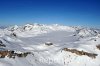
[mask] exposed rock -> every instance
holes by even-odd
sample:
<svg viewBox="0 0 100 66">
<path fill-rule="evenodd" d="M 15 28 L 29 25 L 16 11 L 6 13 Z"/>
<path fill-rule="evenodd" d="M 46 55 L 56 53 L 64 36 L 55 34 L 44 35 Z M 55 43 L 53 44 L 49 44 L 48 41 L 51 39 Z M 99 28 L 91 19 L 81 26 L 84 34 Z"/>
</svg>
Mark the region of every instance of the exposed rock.
<svg viewBox="0 0 100 66">
<path fill-rule="evenodd" d="M 0 46 L 5 47 L 7 46 L 3 44 L 0 44 Z"/>
<path fill-rule="evenodd" d="M 100 44 L 96 46 L 100 51 Z"/>
<path fill-rule="evenodd" d="M 0 39 L 0 44 L 4 44 L 3 43 Z"/>
<path fill-rule="evenodd" d="M 73 53 L 74 53 L 81 56 L 81 55 L 85 55 L 92 58 L 96 58 L 97 54 L 85 52 L 86 51 L 80 51 L 75 49 L 71 49 L 65 48 L 62 50 L 67 51 Z"/>
<path fill-rule="evenodd" d="M 10 58 L 15 58 L 16 56 L 19 57 L 25 57 L 29 54 L 33 54 L 31 52 L 19 53 L 15 53 L 14 51 L 10 51 L 6 50 L 4 51 L 0 51 L 0 58 L 5 58 L 6 56 Z"/>
<path fill-rule="evenodd" d="M 18 36 L 14 33 L 11 33 L 11 36 L 17 37 Z"/>
<path fill-rule="evenodd" d="M 54 44 L 50 42 L 46 42 L 45 45 L 50 46 Z"/>
<path fill-rule="evenodd" d="M 23 53 L 18 53 L 20 54 L 16 53 L 16 55 L 19 57 L 25 57 L 29 54 L 31 54 L 31 52 L 27 52 Z"/>
<path fill-rule="evenodd" d="M 0 51 L 0 58 L 5 58 L 3 57 L 7 56 L 9 57 L 13 54 L 11 53 L 15 51 L 10 51 L 6 50 L 8 51 Z"/>
<path fill-rule="evenodd" d="M 98 41 L 96 39 L 93 41 Z"/>
<path fill-rule="evenodd" d="M 3 43 L 0 39 L 0 47 L 6 47 L 5 43 L 4 45 Z"/>
</svg>

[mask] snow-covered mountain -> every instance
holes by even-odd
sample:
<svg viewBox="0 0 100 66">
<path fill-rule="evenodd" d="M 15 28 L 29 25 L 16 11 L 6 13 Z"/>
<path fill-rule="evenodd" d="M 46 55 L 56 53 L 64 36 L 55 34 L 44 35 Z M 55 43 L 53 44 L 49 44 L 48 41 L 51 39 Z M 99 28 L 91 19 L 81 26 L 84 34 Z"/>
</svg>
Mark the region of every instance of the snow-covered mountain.
<svg viewBox="0 0 100 66">
<path fill-rule="evenodd" d="M 1 29 L 0 30 L 0 66 L 100 66 L 100 31 L 99 29 L 87 28 L 82 27 L 64 26 L 56 24 L 51 25 L 37 24 L 27 24 L 23 26 L 16 26 L 18 25 L 7 27 L 9 28 Z"/>
</svg>

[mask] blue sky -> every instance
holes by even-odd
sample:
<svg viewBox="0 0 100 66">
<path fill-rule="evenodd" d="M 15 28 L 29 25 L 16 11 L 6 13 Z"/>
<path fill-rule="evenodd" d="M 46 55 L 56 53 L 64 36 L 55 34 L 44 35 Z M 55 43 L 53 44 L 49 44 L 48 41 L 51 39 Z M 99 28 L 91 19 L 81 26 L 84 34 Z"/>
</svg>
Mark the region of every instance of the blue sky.
<svg viewBox="0 0 100 66">
<path fill-rule="evenodd" d="M 75 25 L 87 26 L 100 27 L 100 0 L 0 0 L 0 25 L 13 25 L 15 24 L 19 25 L 29 23 L 35 23 L 33 22 L 37 23 L 46 24 L 51 24 L 55 23 L 64 25 L 77 26 Z"/>
</svg>

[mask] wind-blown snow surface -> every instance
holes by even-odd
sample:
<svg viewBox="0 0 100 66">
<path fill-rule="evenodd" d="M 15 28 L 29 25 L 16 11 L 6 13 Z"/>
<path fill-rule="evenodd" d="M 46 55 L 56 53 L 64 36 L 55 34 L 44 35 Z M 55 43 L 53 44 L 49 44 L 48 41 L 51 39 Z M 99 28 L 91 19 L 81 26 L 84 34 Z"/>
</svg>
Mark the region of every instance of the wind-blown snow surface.
<svg viewBox="0 0 100 66">
<path fill-rule="evenodd" d="M 53 25 L 48 25 L 32 24 L 26 24 L 28 25 L 21 26 L 17 26 L 17 25 L 4 29 L 0 29 L 0 40 L 7 46 L 5 47 L 0 47 L 0 50 L 6 49 L 9 50 L 13 50 L 17 52 L 32 52 L 34 55 L 29 54 L 27 57 L 23 58 L 15 57 L 15 59 L 7 57 L 3 58 L 0 58 L 0 66 L 100 66 L 100 50 L 96 48 L 96 45 L 100 44 L 100 34 L 99 36 L 100 31 L 96 29 L 85 28 L 81 27 L 71 27 L 67 26 Z M 97 54 L 96 58 L 92 58 L 85 55 L 83 55 L 81 56 L 74 53 L 68 52 L 61 49 L 66 48 L 76 49 L 81 51 L 82 50 L 86 52 L 93 53 Z M 54 44 L 49 46 L 47 45 L 45 45 L 46 42 L 50 42 Z M 16 34 L 16 38 L 13 34 L 13 33 Z"/>
</svg>

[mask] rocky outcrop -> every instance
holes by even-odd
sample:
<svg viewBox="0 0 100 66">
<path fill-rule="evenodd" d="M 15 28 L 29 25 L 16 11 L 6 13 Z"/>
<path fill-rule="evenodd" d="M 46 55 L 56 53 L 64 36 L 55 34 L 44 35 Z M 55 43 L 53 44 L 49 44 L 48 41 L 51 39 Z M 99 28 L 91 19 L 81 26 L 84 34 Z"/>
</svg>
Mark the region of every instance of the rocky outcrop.
<svg viewBox="0 0 100 66">
<path fill-rule="evenodd" d="M 87 52 L 83 51 L 81 51 L 74 49 L 65 48 L 62 50 L 67 51 L 73 53 L 74 53 L 81 56 L 84 55 L 85 55 L 92 58 L 96 58 L 97 54 Z"/>
<path fill-rule="evenodd" d="M 100 51 L 100 44 L 96 46 Z"/>
<path fill-rule="evenodd" d="M 20 53 L 15 53 L 15 51 L 12 51 L 6 50 L 4 51 L 0 51 L 0 58 L 4 58 L 6 57 L 13 58 L 18 57 L 22 58 L 20 57 L 25 57 L 29 54 L 30 54 L 34 55 L 30 52 L 26 52 Z"/>
<path fill-rule="evenodd" d="M 4 45 L 3 43 L 0 39 L 0 47 L 6 47 L 5 43 Z"/>
<path fill-rule="evenodd" d="M 50 42 L 46 42 L 45 45 L 50 46 L 54 44 Z"/>
</svg>

